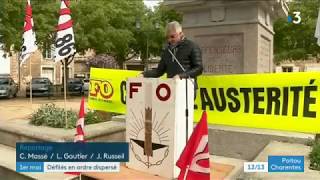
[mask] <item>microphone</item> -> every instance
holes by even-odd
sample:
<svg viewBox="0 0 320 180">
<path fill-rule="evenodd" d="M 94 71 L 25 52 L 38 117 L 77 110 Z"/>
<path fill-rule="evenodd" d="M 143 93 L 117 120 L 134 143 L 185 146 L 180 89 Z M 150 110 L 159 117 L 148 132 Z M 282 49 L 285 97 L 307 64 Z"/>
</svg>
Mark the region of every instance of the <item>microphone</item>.
<svg viewBox="0 0 320 180">
<path fill-rule="evenodd" d="M 179 66 L 183 71 L 184 72 L 186 72 L 186 70 L 181 64 L 176 57 L 172 52 L 169 47 L 168 49 L 169 53 L 172 55 L 173 59 Z M 193 84 L 194 86 L 194 81 L 191 80 L 191 81 Z M 189 75 L 187 79 L 191 78 L 189 77 Z"/>
<path fill-rule="evenodd" d="M 178 62 L 178 64 L 183 71 L 183 72 L 187 72 L 186 71 L 185 69 L 177 59 L 175 55 L 174 55 L 170 49 L 169 47 L 168 49 L 169 53 L 172 55 L 174 62 L 175 60 L 177 64 Z"/>
</svg>

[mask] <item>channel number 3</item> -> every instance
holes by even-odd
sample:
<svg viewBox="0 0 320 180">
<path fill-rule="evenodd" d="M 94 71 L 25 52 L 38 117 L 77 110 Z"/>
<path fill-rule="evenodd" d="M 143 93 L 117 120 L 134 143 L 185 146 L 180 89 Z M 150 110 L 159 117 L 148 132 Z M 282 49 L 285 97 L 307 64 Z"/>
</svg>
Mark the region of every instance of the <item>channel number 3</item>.
<svg viewBox="0 0 320 180">
<path fill-rule="evenodd" d="M 297 11 L 293 12 L 294 16 L 294 20 L 292 22 L 295 24 L 300 24 L 301 20 L 301 12 Z"/>
</svg>

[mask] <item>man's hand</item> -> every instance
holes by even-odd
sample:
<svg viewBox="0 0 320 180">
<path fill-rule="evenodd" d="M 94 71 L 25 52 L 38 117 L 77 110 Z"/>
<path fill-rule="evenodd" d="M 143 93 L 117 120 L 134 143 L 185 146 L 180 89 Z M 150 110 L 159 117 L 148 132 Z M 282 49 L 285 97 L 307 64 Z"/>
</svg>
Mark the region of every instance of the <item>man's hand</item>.
<svg viewBox="0 0 320 180">
<path fill-rule="evenodd" d="M 143 72 L 139 74 L 135 77 L 142 78 L 144 77 Z"/>
<path fill-rule="evenodd" d="M 179 75 L 175 75 L 173 78 L 176 80 L 179 79 L 181 79 Z"/>
</svg>

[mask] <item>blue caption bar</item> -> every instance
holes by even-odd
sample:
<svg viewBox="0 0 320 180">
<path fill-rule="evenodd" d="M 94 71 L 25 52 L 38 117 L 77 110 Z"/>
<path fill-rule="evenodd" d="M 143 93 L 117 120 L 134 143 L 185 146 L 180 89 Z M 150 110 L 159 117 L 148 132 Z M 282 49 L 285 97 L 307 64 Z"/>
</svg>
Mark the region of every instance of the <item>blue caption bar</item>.
<svg viewBox="0 0 320 180">
<path fill-rule="evenodd" d="M 304 156 L 268 156 L 268 172 L 304 172 Z"/>
<path fill-rule="evenodd" d="M 83 143 L 61 142 L 42 142 L 36 143 L 16 143 L 16 162 L 128 162 L 129 158 L 129 149 L 128 143 L 107 143 L 93 142 Z"/>
<path fill-rule="evenodd" d="M 44 163 L 42 162 L 16 162 L 16 171 L 19 172 L 44 172 Z"/>
</svg>

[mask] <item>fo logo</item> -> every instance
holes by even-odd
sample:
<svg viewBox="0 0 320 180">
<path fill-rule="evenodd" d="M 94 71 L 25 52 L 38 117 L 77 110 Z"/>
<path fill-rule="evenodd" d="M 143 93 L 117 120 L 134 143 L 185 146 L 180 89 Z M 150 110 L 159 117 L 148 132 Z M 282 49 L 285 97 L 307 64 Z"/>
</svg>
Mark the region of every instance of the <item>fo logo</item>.
<svg viewBox="0 0 320 180">
<path fill-rule="evenodd" d="M 99 95 L 104 99 L 109 99 L 113 96 L 114 92 L 114 90 L 110 82 L 105 80 L 92 80 L 91 78 L 90 83 L 90 96 L 93 97 L 98 97 Z"/>
</svg>

